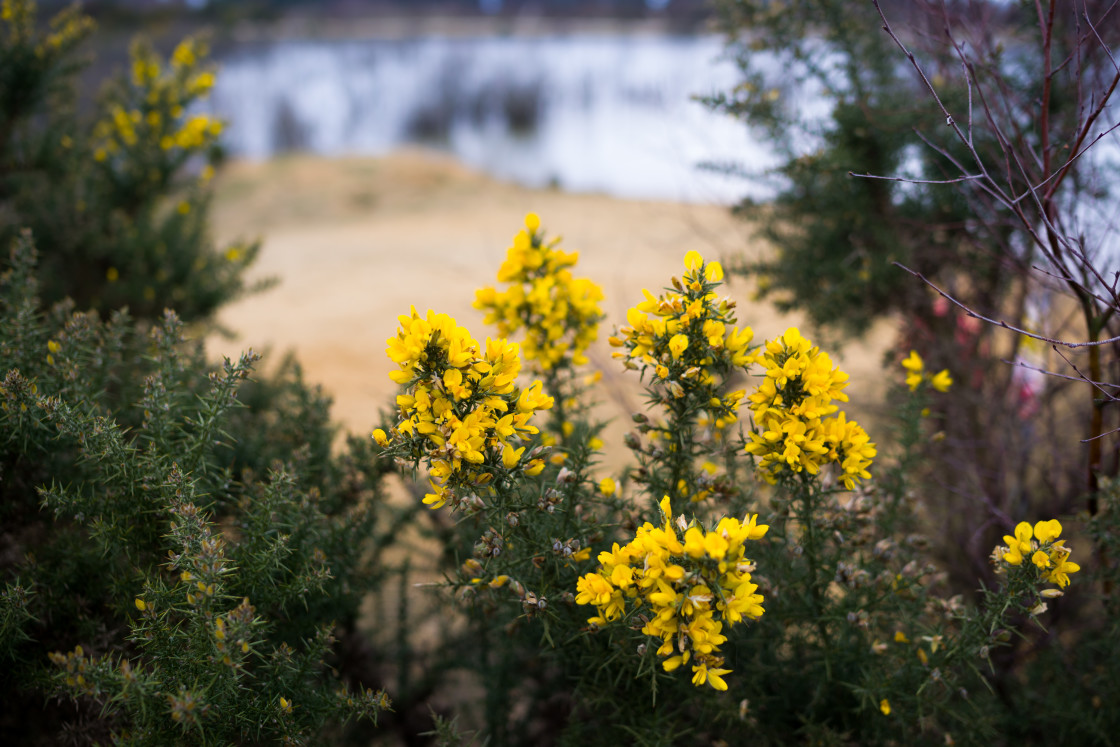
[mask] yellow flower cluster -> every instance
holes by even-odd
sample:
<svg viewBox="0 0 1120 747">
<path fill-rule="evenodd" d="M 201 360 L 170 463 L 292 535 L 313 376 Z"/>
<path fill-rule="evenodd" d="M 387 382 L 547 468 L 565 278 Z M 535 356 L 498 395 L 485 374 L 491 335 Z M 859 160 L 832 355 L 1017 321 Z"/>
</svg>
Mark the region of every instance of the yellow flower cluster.
<svg viewBox="0 0 1120 747">
<path fill-rule="evenodd" d="M 1004 535 L 1005 546 L 997 546 L 993 552 L 993 558 L 997 564 L 997 569 L 1007 570 L 1006 566 L 1022 566 L 1024 559 L 1029 559 L 1031 564 L 1037 569 L 1043 581 L 1064 588 L 1070 583 L 1069 574 L 1079 571 L 1081 566 L 1068 560 L 1072 550 L 1066 547 L 1063 540 L 1058 539 L 1063 528 L 1058 520 L 1038 521 L 1033 527 L 1027 522 L 1021 522 L 1015 527 L 1014 535 Z M 1057 596 L 1052 591 L 1049 595 L 1045 591 L 1043 596 Z"/>
<path fill-rule="evenodd" d="M 685 255 L 685 272 L 683 281 L 673 278 L 675 291 L 656 297 L 643 288 L 645 300 L 627 312 L 627 324 L 608 340 L 612 346 L 625 349 L 614 353 L 614 357 L 624 359 L 628 368 L 653 370 L 653 385 L 663 387 L 670 399 L 680 399 L 693 392 L 702 397 L 713 424 L 717 429 L 737 420 L 738 405 L 745 392 L 721 393 L 721 374 L 726 374 L 731 368 L 749 366 L 754 357 L 749 346 L 754 334 L 749 327 L 735 328 L 734 302 L 726 298 L 718 298 L 714 291 L 723 278 L 723 270 L 718 262 L 706 262 L 698 252 L 690 251 Z"/>
<path fill-rule="evenodd" d="M 372 433 L 376 442 L 385 448 L 395 441 L 415 464 L 422 460 L 428 465 L 431 490 L 422 501 L 434 509 L 451 502 L 456 508 L 466 499 L 478 500 L 477 491 L 497 479 L 508 479 L 516 470 L 532 476 L 544 470 L 543 460 L 525 454 L 524 438 L 539 431 L 529 423 L 534 412 L 552 408 L 553 399 L 543 394 L 540 380 L 522 391 L 515 385 L 521 366 L 518 345 L 487 338 L 485 349 L 449 316 L 430 311 L 423 318 L 412 308 L 410 315 L 400 315 L 397 336 L 388 339 L 387 356 L 401 367 L 389 376 L 407 389 L 397 397 L 400 420 L 390 435 L 379 429 Z"/>
<path fill-rule="evenodd" d="M 672 515 L 668 495 L 660 503 L 665 525 L 657 527 L 648 522 L 637 530 L 635 539 L 622 548 L 616 542 L 611 550 L 599 553 L 600 570 L 584 575 L 578 580 L 576 603 L 596 606 L 597 615 L 588 619 L 592 625 L 603 626 L 626 615 L 628 599 L 634 610 L 643 607 L 648 621 L 641 631 L 662 641 L 657 651 L 667 672 L 691 662 L 694 686 L 707 684 L 717 690 L 726 690 L 724 661 L 718 647 L 727 640 L 722 632 L 725 621 L 729 627 L 745 619 L 757 619 L 764 613 L 763 600 L 750 576 L 755 567 L 745 556 L 745 542 L 762 538 L 769 526 L 756 524 L 757 516 L 749 516 L 742 521 L 724 517 L 712 531 L 706 531 L 694 524 L 686 528 L 682 516 L 674 523 Z"/>
<path fill-rule="evenodd" d="M 50 661 L 56 666 L 65 671 L 64 681 L 67 686 L 84 694 L 94 694 L 96 687 L 86 677 L 100 662 L 92 656 L 86 657 L 82 645 L 77 645 L 74 650 L 64 654 L 57 651 L 48 654 Z"/>
<path fill-rule="evenodd" d="M 757 470 L 763 478 L 773 484 L 782 473 L 818 474 L 823 466 L 835 462 L 841 469 L 840 479 L 850 491 L 857 480 L 871 478 L 868 470 L 876 451 L 867 434 L 856 422 L 847 420 L 843 413 L 832 416 L 839 409 L 832 401 L 846 401 L 847 374 L 833 367 L 830 357 L 801 335 L 797 328 L 790 328 L 780 337 L 768 342 L 757 359 L 765 370 L 765 378 L 748 398 L 756 426 L 745 451 L 758 457 Z"/>
<path fill-rule="evenodd" d="M 211 145 L 222 132 L 222 122 L 206 115 L 196 115 L 185 119 L 185 109 L 194 101 L 207 95 L 216 81 L 212 72 L 198 69 L 206 49 L 193 40 L 185 39 L 172 53 L 170 66 L 163 67 L 154 51 L 146 45 L 134 44 L 131 50 L 131 78 L 119 101 L 109 109 L 108 116 L 94 126 L 95 160 L 104 161 L 123 150 L 134 148 L 139 144 L 157 144 L 162 151 L 197 151 Z"/>
<path fill-rule="evenodd" d="M 948 370 L 945 369 L 936 374 L 930 374 L 924 371 L 924 362 L 915 350 L 911 350 L 909 356 L 902 361 L 901 365 L 908 372 L 905 381 L 911 391 L 916 391 L 923 381 L 928 381 L 936 391 L 945 392 L 949 389 L 953 382 Z"/>
<path fill-rule="evenodd" d="M 245 597 L 240 604 L 224 615 L 213 616 L 213 634 L 216 657 L 226 665 L 232 667 L 239 666 L 245 656 L 251 652 L 252 627 L 257 621 L 254 608 Z"/>
<path fill-rule="evenodd" d="M 545 243 L 538 216 L 530 212 L 525 219 L 526 230 L 519 231 L 498 274 L 498 281 L 509 285 L 503 292 L 489 286 L 477 291 L 474 307 L 486 312 L 485 323 L 497 325 L 500 336 L 509 337 L 523 328 L 527 331 L 522 353 L 527 361 L 537 361 L 545 372 L 569 360 L 574 365 L 587 364 L 585 350 L 597 338 L 599 321 L 604 317 L 598 303 L 604 299 L 601 288 L 587 278 L 574 278 L 570 270 L 578 261 L 578 253 L 567 253 L 558 249 L 559 237 Z"/>
</svg>

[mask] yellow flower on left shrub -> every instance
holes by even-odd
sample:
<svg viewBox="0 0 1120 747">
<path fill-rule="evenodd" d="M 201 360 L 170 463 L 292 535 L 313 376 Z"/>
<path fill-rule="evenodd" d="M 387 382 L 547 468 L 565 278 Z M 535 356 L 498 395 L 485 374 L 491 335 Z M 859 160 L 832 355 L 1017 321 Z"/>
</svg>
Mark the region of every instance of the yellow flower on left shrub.
<svg viewBox="0 0 1120 747">
<path fill-rule="evenodd" d="M 428 466 L 430 491 L 422 501 L 433 509 L 447 504 L 481 506 L 482 496 L 498 483 L 512 479 L 514 473 L 538 474 L 544 463 L 537 452 L 525 453 L 524 442 L 539 430 L 529 422 L 536 411 L 551 409 L 554 400 L 542 393 L 539 380 L 523 391 L 515 383 L 521 367 L 518 345 L 488 338 L 483 347 L 449 315 L 429 311 L 421 317 L 413 307 L 409 315 L 400 315 L 397 336 L 387 339 L 387 356 L 400 367 L 389 376 L 405 389 L 396 399 L 400 419 L 387 435 L 381 428 L 372 433 L 374 440 L 395 455 Z"/>
</svg>

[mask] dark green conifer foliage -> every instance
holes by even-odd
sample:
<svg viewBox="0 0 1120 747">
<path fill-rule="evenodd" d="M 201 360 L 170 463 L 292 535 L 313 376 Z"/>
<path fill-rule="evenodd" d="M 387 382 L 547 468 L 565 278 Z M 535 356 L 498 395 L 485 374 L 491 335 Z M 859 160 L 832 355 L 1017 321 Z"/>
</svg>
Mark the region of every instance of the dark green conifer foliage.
<svg viewBox="0 0 1120 747">
<path fill-rule="evenodd" d="M 970 267 L 972 298 L 982 310 L 994 307 L 1008 290 L 1017 270 L 992 248 L 1007 242 L 1007 227 L 961 189 L 855 177 L 851 174 L 942 180 L 960 175 L 948 160 L 924 145 L 914 131 L 933 133 L 940 146 L 944 117 L 904 65 L 905 60 L 881 28 L 871 4 L 857 0 L 795 0 L 779 3 L 762 0 L 718 0 L 718 16 L 744 80 L 732 90 L 705 98 L 707 105 L 741 119 L 777 153 L 779 162 L 770 175 L 777 191 L 773 202 L 742 201 L 737 210 L 757 224 L 768 249 L 730 269 L 755 277 L 761 295 L 783 309 L 803 310 L 814 324 L 858 335 L 883 314 L 900 311 L 928 319 L 931 296 L 920 284 L 906 282 L 896 261 L 934 278 L 957 273 L 962 266 Z M 928 62 L 950 107 L 966 102 L 967 94 L 955 73 L 959 66 L 946 51 L 930 44 Z M 894 11 L 918 18 L 917 4 L 888 3 Z M 978 134 L 978 147 L 991 154 L 994 142 Z M 963 158 L 963 150 L 949 143 L 949 153 Z M 822 104 L 827 111 L 819 117 L 808 115 Z"/>
</svg>

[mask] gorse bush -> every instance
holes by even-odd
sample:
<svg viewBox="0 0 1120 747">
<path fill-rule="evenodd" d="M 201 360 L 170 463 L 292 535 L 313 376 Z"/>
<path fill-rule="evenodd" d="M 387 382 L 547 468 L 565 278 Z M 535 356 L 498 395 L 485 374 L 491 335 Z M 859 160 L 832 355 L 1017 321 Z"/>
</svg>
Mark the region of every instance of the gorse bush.
<svg viewBox="0 0 1120 747">
<path fill-rule="evenodd" d="M 21 229 L 30 228 L 42 250 L 38 274 L 44 300 L 72 299 L 80 309 L 95 308 L 104 313 L 127 306 L 135 317 L 156 318 L 171 304 L 186 322 L 209 319 L 218 307 L 246 290 L 244 272 L 259 250 L 255 242 L 216 249 L 208 234 L 209 184 L 221 154 L 216 142 L 223 123 L 195 110 L 214 84 L 214 73 L 205 63 L 206 47 L 201 41 L 186 39 L 164 60 L 140 40 L 132 46 L 130 72 L 108 84 L 90 111 L 81 110 L 76 89 L 78 44 L 91 32 L 93 23 L 74 8 L 61 13 L 45 31 L 38 28 L 33 2 L 4 0 L 0 22 L 0 243 L 7 247 Z"/>
<path fill-rule="evenodd" d="M 259 357 L 252 353 L 214 368 L 203 362 L 200 347 L 182 339 L 182 324 L 172 312 L 146 329 L 119 312 L 108 321 L 61 306 L 44 315 L 35 293 L 34 252 L 27 236 L 17 243 L 3 279 L 0 344 L 6 371 L 2 386 L 3 511 L 7 547 L 4 638 L 6 700 L 18 704 L 33 696 L 34 685 L 73 699 L 83 706 L 67 725 L 90 740 L 136 743 L 302 741 L 351 717 L 374 717 L 389 704 L 383 691 L 349 690 L 329 675 L 333 636 L 356 618 L 360 593 L 372 581 L 368 555 L 377 551 L 376 497 L 369 489 L 381 471 L 375 462 L 320 464 L 308 471 L 306 448 L 276 448 L 273 462 L 260 464 L 268 449 L 241 459 L 231 446 L 270 417 L 302 417 L 308 413 L 276 396 L 267 414 L 233 416 L 239 390 Z M 11 733 L 33 734 L 43 726 L 31 717 L 21 727 L 5 722 Z M 325 402 L 319 401 L 305 425 L 323 429 Z M 273 385 L 301 395 L 307 390 L 292 376 Z"/>
<path fill-rule="evenodd" d="M 289 363 L 261 381 L 249 380 L 259 355 L 212 365 L 185 330 L 240 292 L 255 246 L 215 250 L 207 237 L 206 206 L 221 124 L 192 110 L 213 84 L 200 41 L 181 42 L 166 63 L 141 42 L 133 46 L 130 73 L 111 85 L 91 111 L 80 111 L 74 91 L 75 53 L 92 24 L 74 9 L 39 28 L 32 3 L 5 0 L 0 9 L 0 240 L 13 248 L 0 276 L 0 611 L 0 686 L 5 704 L 0 731 L 11 743 L 247 743 L 344 738 L 349 718 L 373 723 L 390 706 L 374 664 L 339 658 L 355 645 L 359 604 L 392 566 L 378 559 L 393 539 L 397 512 L 380 505 L 379 480 L 387 468 L 362 441 L 334 450 L 328 399 Z"/>
<path fill-rule="evenodd" d="M 544 379 L 518 385 L 518 344 L 491 340 L 482 345 L 444 313 L 405 314 L 387 352 L 400 367 L 396 419 L 372 434 L 385 455 L 427 474 L 423 505 L 459 516 L 443 540 L 451 544 L 444 593 L 456 599 L 470 629 L 463 639 L 488 642 L 461 664 L 479 674 L 484 700 L 462 714 L 497 743 L 707 743 L 749 735 L 758 743 L 982 743 L 1006 737 L 1035 741 L 1022 726 L 1025 711 L 1042 707 L 1019 682 L 1066 677 L 1051 659 L 1090 640 L 1115 647 L 1106 617 L 1064 594 L 1081 585 L 1082 539 L 1067 545 L 1058 519 L 1017 523 L 991 552 L 996 583 L 971 599 L 953 593 L 932 553 L 938 538 L 923 526 L 922 490 L 909 479 L 931 441 L 954 383 L 948 371 L 930 372 L 915 351 L 897 369 L 897 441 L 886 450 L 841 411 L 848 376 L 795 328 L 756 346 L 750 328 L 737 326 L 732 299 L 720 295 L 723 268 L 689 251 L 683 271 L 660 296 L 646 291 L 610 340 L 616 360 L 643 379 L 651 409 L 637 414 L 625 442 L 638 462 L 618 475 L 595 474 L 602 424 L 594 420 L 577 351 L 543 357 L 537 344 L 527 346 L 525 368 Z M 534 268 L 538 293 L 479 291 L 477 304 L 494 310 L 489 319 L 534 339 L 563 339 L 599 316 L 592 306 L 564 305 L 575 259 L 542 261 L 554 247 L 531 214 L 510 249 L 499 280 L 522 283 L 521 266 Z M 1084 614 L 1062 642 L 1042 627 L 1052 605 Z M 1110 715 L 1098 710 L 1080 733 L 1098 740 Z M 440 720 L 441 742 L 465 739 L 450 721 Z M 560 401 L 568 407 L 564 419 L 549 418 Z M 745 374 L 753 379 L 750 389 L 731 389 Z"/>
<path fill-rule="evenodd" d="M 30 703 L 53 691 L 64 731 L 91 740 L 145 743 L 340 740 L 346 718 L 381 715 L 389 704 L 385 690 L 348 690 L 330 675 L 329 661 L 358 682 L 336 637 L 351 636 L 361 596 L 391 598 L 401 574 L 387 561 L 405 526 L 432 527 L 426 547 L 447 575 L 432 591 L 455 602 L 430 614 L 443 621 L 434 646 L 405 632 L 417 622 L 401 594 L 395 648 L 379 652 L 395 664 L 404 708 L 441 700 L 432 682 L 462 669 L 475 673 L 479 695 L 459 693 L 460 717 L 495 743 L 706 743 L 748 733 L 759 743 L 827 743 L 1035 741 L 1025 716 L 1058 724 L 1070 704 L 1040 697 L 1033 683 L 1062 687 L 1085 718 L 1072 729 L 1085 744 L 1111 732 L 1110 680 L 1090 663 L 1116 651 L 1110 592 L 1100 610 L 1065 594 L 1084 585 L 1085 541 L 1107 551 L 1116 532 L 1110 493 L 1085 537 L 1067 541 L 1059 520 L 1019 521 L 991 552 L 997 583 L 972 600 L 951 594 L 929 552 L 937 538 L 922 532 L 921 491 L 909 482 L 953 390 L 948 372 L 933 373 L 915 352 L 898 369 L 898 441 L 885 450 L 840 410 L 848 377 L 795 328 L 758 346 L 721 291 L 722 267 L 689 251 L 682 272 L 660 296 L 647 292 L 610 340 L 620 365 L 644 380 L 650 409 L 636 415 L 626 441 L 637 463 L 611 475 L 596 469 L 601 429 L 587 399 L 598 377 L 580 371 L 579 350 L 521 360 L 519 344 L 491 339 L 482 344 L 445 314 L 404 314 L 387 352 L 398 365 L 396 412 L 373 435 L 382 459 L 352 440 L 345 458 L 331 457 L 324 404 L 294 376 L 263 384 L 266 409 L 236 407 L 255 356 L 210 368 L 170 313 L 146 330 L 119 312 L 106 322 L 63 304 L 44 314 L 35 295 L 33 251 L 26 237 L 15 247 L 3 290 L 3 389 L 5 525 L 20 561 L 6 566 L 1 619 L 9 701 Z M 547 282 L 503 317 L 550 321 L 570 340 L 601 317 L 595 304 L 551 314 L 565 284 Z M 411 508 L 397 509 L 375 498 L 388 458 L 427 474 Z M 548 243 L 531 215 L 508 261 L 527 261 Z M 283 431 L 262 440 L 261 423 L 294 419 L 308 424 L 306 445 Z M 465 741 L 457 719 L 437 717 L 436 734 L 444 744 Z M 1062 638 L 1044 630 L 1051 606 L 1066 611 Z M 1098 572 L 1104 591 L 1117 571 L 1107 562 Z M 40 722 L 9 733 L 57 733 Z M 524 384 L 522 370 L 550 377 Z M 1067 661 L 1086 662 L 1073 681 Z M 751 386 L 728 392 L 746 374 Z"/>
</svg>

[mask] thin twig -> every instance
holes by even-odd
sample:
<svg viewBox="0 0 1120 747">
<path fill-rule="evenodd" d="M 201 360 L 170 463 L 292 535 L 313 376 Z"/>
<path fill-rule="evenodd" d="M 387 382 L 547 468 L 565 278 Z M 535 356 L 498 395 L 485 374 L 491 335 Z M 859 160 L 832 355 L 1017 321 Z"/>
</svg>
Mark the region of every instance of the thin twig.
<svg viewBox="0 0 1120 747">
<path fill-rule="evenodd" d="M 941 180 L 929 180 L 895 176 L 887 176 L 873 175 L 869 173 L 859 174 L 855 172 L 849 171 L 848 175 L 853 177 L 910 183 L 913 184 L 952 184 L 977 179 L 984 179 L 983 175 L 978 174 L 974 175 L 967 175 L 953 179 Z"/>
<path fill-rule="evenodd" d="M 1115 384 L 1104 382 L 1099 382 L 1089 381 L 1085 378 L 1081 376 L 1071 376 L 1028 364 L 1022 361 L 1014 360 L 1001 359 L 1001 362 L 1016 367 L 1024 368 L 1048 376 L 1081 383 L 1089 383 L 1098 386 L 1103 386 L 1112 387 L 1120 389 L 1120 384 Z"/>
<path fill-rule="evenodd" d="M 1088 443 L 1105 437 L 1106 436 L 1119 432 L 1120 432 L 1120 427 L 1114 429 L 1107 432 L 1096 435 L 1089 438 L 1079 440 L 1082 443 Z"/>
<path fill-rule="evenodd" d="M 1112 337 L 1104 340 L 1080 342 L 1072 342 L 1059 340 L 1036 334 L 1009 324 L 1003 321 L 984 316 L 956 299 L 932 282 L 921 273 L 911 269 L 898 262 L 892 263 L 921 280 L 941 296 L 962 310 L 968 316 L 979 320 L 1056 346 L 1060 346 L 1072 349 L 1109 344 L 1120 341 L 1120 336 Z"/>
<path fill-rule="evenodd" d="M 1065 354 L 1056 347 L 1053 347 L 1054 351 L 1077 373 L 1080 379 L 1094 386 L 1101 395 L 1109 401 L 1117 401 L 1116 397 L 1110 393 L 1106 392 L 1089 377 L 1082 373 L 1073 361 L 1068 358 Z"/>
<path fill-rule="evenodd" d="M 1078 159 L 1087 153 L 1098 142 L 1106 136 L 1120 127 L 1120 121 L 1119 121 L 1097 135 L 1094 139 L 1066 161 L 1062 166 L 1036 185 L 1030 187 L 1017 197 L 1012 200 L 1012 204 L 1016 204 L 1021 201 L 1030 194 L 1031 189 L 1039 189 L 1060 175 L 1064 175 L 1064 172 Z"/>
</svg>

